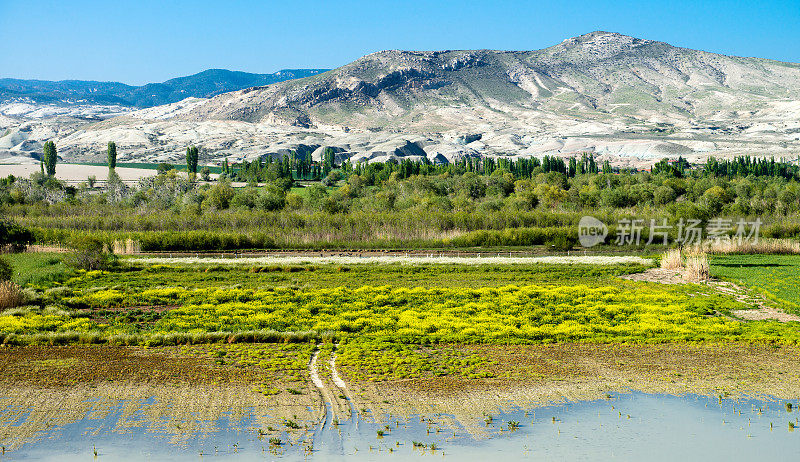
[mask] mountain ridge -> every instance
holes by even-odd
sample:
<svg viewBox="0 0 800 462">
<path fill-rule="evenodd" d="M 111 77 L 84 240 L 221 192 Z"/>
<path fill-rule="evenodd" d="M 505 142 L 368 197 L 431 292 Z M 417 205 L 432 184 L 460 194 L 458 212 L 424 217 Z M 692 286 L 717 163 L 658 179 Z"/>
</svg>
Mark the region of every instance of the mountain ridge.
<svg viewBox="0 0 800 462">
<path fill-rule="evenodd" d="M 508 104 L 524 100 L 524 107 L 535 109 L 545 103 L 558 113 L 576 104 L 591 112 L 609 112 L 608 105 L 638 105 L 637 109 L 648 108 L 688 120 L 692 116 L 707 117 L 710 111 L 698 110 L 693 93 L 703 90 L 735 91 L 757 99 L 762 96 L 787 97 L 800 87 L 800 65 L 757 58 L 734 57 L 672 46 L 666 43 L 599 31 L 566 40 L 543 50 L 525 51 L 470 50 L 420 51 L 387 50 L 370 54 L 326 74 L 224 95 L 224 103 L 215 108 L 214 98 L 194 111 L 195 121 L 205 118 L 253 122 L 276 121 L 306 126 L 341 123 L 316 111 L 321 104 L 343 102 L 361 106 L 355 113 L 369 113 L 369 105 L 391 111 L 393 102 L 402 107 L 402 98 L 411 97 L 416 106 L 457 106 L 459 101 L 491 107 L 492 101 Z M 477 76 L 482 68 L 494 71 L 496 75 L 485 75 L 482 82 L 467 82 L 472 76 L 459 76 L 458 72 L 467 69 Z M 765 96 L 744 87 L 752 82 L 742 82 L 742 73 L 754 74 L 753 80 L 762 84 Z M 775 69 L 758 73 L 758 67 L 782 68 L 788 71 L 770 80 Z M 573 100 L 559 103 L 557 96 L 569 92 Z M 375 114 L 366 114 L 370 123 L 380 117 Z M 328 113 L 340 113 L 340 108 L 329 108 Z M 235 99 L 241 96 L 245 104 L 237 104 Z"/>
<path fill-rule="evenodd" d="M 475 50 L 409 51 L 389 50 L 371 53 L 336 69 L 296 79 L 219 94 L 207 99 L 188 99 L 70 128 L 15 132 L 8 151 L 25 152 L 37 149 L 47 133 L 58 141 L 60 152 L 71 158 L 99 158 L 107 140 L 117 140 L 120 152 L 142 161 L 180 161 L 187 142 L 203 146 L 202 160 L 214 163 L 284 155 L 292 151 L 313 153 L 317 158 L 325 148 L 332 148 L 340 159 L 373 161 L 408 158 L 441 162 L 476 156 L 573 156 L 587 151 L 621 166 L 645 166 L 665 157 L 681 157 L 701 161 L 709 156 L 726 157 L 743 154 L 795 158 L 800 151 L 800 65 L 759 58 L 727 56 L 609 32 L 594 31 L 536 51 Z"/>
<path fill-rule="evenodd" d="M 285 69 L 269 74 L 260 74 L 222 69 L 208 69 L 191 75 L 172 78 L 163 82 L 143 84 L 138 86 L 112 81 L 78 80 L 74 79 L 55 81 L 32 79 L 0 78 L 0 103 L 24 98 L 37 103 L 72 104 L 79 102 L 83 104 L 113 104 L 127 107 L 142 108 L 174 103 L 189 97 L 209 98 L 221 93 L 313 75 L 326 71 L 328 69 Z"/>
</svg>

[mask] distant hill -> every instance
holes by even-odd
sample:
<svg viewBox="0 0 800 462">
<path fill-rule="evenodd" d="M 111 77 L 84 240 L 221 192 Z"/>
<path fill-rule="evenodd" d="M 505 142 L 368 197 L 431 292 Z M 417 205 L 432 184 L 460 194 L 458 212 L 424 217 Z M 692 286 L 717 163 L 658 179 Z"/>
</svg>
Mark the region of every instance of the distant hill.
<svg viewBox="0 0 800 462">
<path fill-rule="evenodd" d="M 722 121 L 738 120 L 754 111 L 773 111 L 772 103 L 797 100 L 800 95 L 800 65 L 763 59 L 728 56 L 672 46 L 666 43 L 599 31 L 569 39 L 543 50 L 523 51 L 470 50 L 456 51 L 385 51 L 371 54 L 325 74 L 249 91 L 234 92 L 212 99 L 194 111 L 196 120 L 218 119 L 254 122 L 277 119 L 300 125 L 340 124 L 358 127 L 420 128 L 424 131 L 440 131 L 444 127 L 463 127 L 466 114 L 476 113 L 485 120 L 529 124 L 547 118 L 586 120 L 595 123 L 650 123 L 653 127 L 696 124 L 720 125 Z"/>
<path fill-rule="evenodd" d="M 43 142 L 54 139 L 63 158 L 103 162 L 107 142 L 114 139 L 127 162 L 180 162 L 189 143 L 202 146 L 202 161 L 213 164 L 303 152 L 318 160 L 327 147 L 352 162 L 427 158 L 433 162 L 449 162 L 466 157 L 525 157 L 551 155 L 567 158 L 587 152 L 621 166 L 644 168 L 667 156 L 701 162 L 710 156 L 761 155 L 795 160 L 800 152 L 800 65 L 759 58 L 721 55 L 610 32 L 597 31 L 568 39 L 545 49 L 524 51 L 477 50 L 413 51 L 389 50 L 370 54 L 331 71 L 285 71 L 270 76 L 214 71 L 150 86 L 104 91 L 90 84 L 52 83 L 55 93 L 63 85 L 82 97 L 118 98 L 128 104 L 153 105 L 160 101 L 183 101 L 134 111 L 111 107 L 70 109 L 11 104 L 0 124 L 0 156 L 23 158 L 41 152 Z M 227 92 L 231 85 L 248 87 Z M 182 98 L 218 94 L 210 98 Z M 105 115 L 91 115 L 102 109 Z"/>
<path fill-rule="evenodd" d="M 48 104 L 75 104 L 114 105 L 143 108 L 173 103 L 189 97 L 209 98 L 222 93 L 316 75 L 326 71 L 325 69 L 288 69 L 269 74 L 259 74 L 219 69 L 211 69 L 190 76 L 174 78 L 161 83 L 153 83 L 140 86 L 132 86 L 117 82 L 82 81 L 78 80 L 50 81 L 4 78 L 0 80 L 0 103 L 25 99 L 35 103 Z"/>
</svg>

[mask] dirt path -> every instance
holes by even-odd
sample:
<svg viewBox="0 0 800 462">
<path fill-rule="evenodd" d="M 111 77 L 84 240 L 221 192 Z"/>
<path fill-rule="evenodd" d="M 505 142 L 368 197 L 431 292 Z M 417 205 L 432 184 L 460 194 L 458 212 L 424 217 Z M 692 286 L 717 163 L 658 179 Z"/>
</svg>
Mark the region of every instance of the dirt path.
<svg viewBox="0 0 800 462">
<path fill-rule="evenodd" d="M 711 279 L 705 282 L 697 283 L 710 287 L 715 291 L 732 297 L 739 302 L 758 308 L 747 310 L 736 310 L 731 312 L 734 318 L 741 320 L 775 320 L 782 322 L 800 321 L 800 316 L 784 312 L 774 306 L 766 297 L 753 291 L 730 282 Z M 622 276 L 621 278 L 635 281 L 652 282 L 664 284 L 679 284 L 690 283 L 682 278 L 680 271 L 660 268 L 652 268 L 643 272 Z"/>
</svg>

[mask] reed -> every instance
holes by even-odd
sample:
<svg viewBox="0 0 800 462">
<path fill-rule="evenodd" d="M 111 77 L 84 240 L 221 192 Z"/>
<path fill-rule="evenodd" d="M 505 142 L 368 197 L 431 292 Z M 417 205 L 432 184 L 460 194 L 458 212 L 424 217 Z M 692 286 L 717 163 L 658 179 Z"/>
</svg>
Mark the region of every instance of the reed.
<svg viewBox="0 0 800 462">
<path fill-rule="evenodd" d="M 683 276 L 684 280 L 692 282 L 702 282 L 708 280 L 710 276 L 710 267 L 708 257 L 705 252 L 697 252 L 686 256 L 685 267 L 683 271 Z"/>
<path fill-rule="evenodd" d="M 22 289 L 15 283 L 8 281 L 2 281 L 0 284 L 0 310 L 5 310 L 15 308 L 23 304 L 25 298 Z"/>
<path fill-rule="evenodd" d="M 727 240 L 707 243 L 704 247 L 704 250 L 712 254 L 774 254 L 795 255 L 800 254 L 800 241 L 789 239 L 761 239 L 756 242 L 732 240 Z"/>
<path fill-rule="evenodd" d="M 660 263 L 660 267 L 664 269 L 675 270 L 680 270 L 683 266 L 683 260 L 680 249 L 671 249 L 662 254 Z"/>
</svg>

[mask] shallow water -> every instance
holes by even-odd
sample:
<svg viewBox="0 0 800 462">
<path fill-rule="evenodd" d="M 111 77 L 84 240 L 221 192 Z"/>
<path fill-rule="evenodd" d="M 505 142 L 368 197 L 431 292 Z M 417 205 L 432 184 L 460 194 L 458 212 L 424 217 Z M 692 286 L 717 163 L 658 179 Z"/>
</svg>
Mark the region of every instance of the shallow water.
<svg viewBox="0 0 800 462">
<path fill-rule="evenodd" d="M 300 439 L 294 444 L 270 445 L 270 435 L 259 438 L 255 427 L 247 422 L 216 421 L 207 434 L 176 444 L 169 437 L 143 425 L 120 429 L 121 406 L 102 418 L 87 417 L 75 423 L 50 429 L 41 438 L 0 456 L 0 460 L 93 460 L 95 447 L 98 453 L 97 460 L 219 460 L 235 458 L 239 460 L 427 460 L 433 457 L 462 461 L 481 461 L 498 456 L 513 460 L 671 460 L 721 461 L 744 460 L 797 460 L 800 455 L 800 413 L 794 400 L 794 412 L 788 411 L 783 400 L 721 400 L 712 397 L 633 394 L 614 395 L 610 400 L 570 403 L 513 412 L 492 414 L 492 423 L 477 422 L 488 434 L 478 438 L 469 435 L 463 427 L 446 425 L 449 416 L 431 416 L 385 420 L 379 424 L 355 417 L 337 425 L 328 421 L 307 432 L 304 437 L 296 431 L 293 437 L 284 433 L 278 436 L 284 441 Z M 508 421 L 520 422 L 519 429 L 508 431 Z M 427 448 L 414 446 L 414 440 L 426 444 Z M 790 430 L 789 421 L 798 425 L 796 430 Z M 385 431 L 384 437 L 378 437 L 377 430 Z"/>
</svg>

